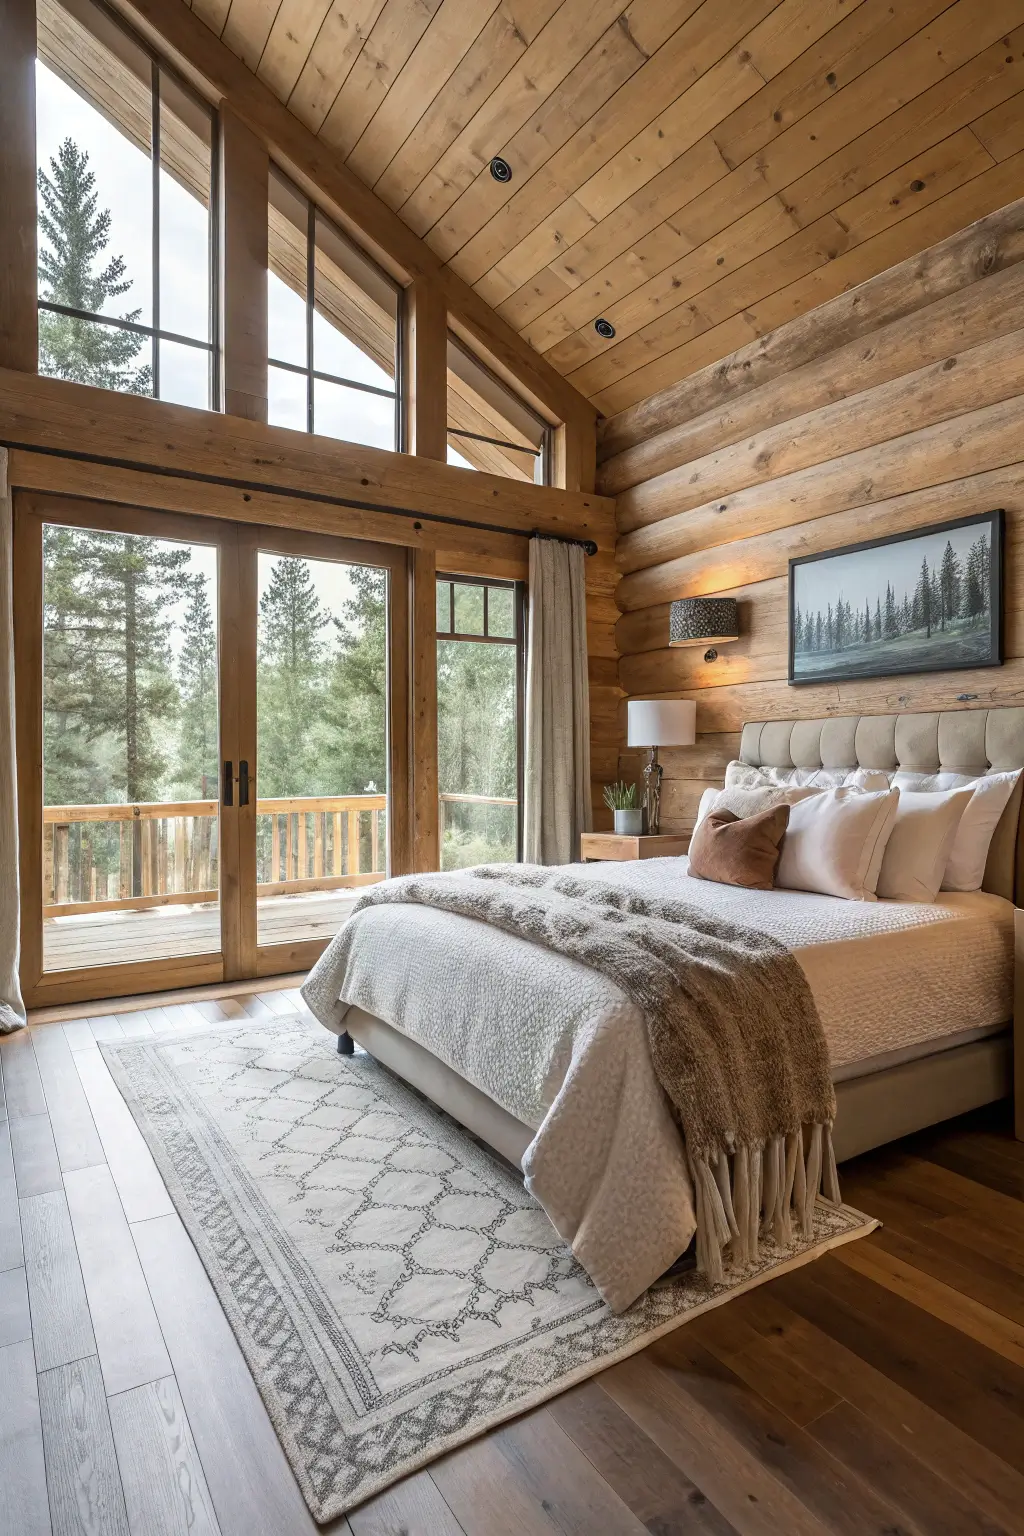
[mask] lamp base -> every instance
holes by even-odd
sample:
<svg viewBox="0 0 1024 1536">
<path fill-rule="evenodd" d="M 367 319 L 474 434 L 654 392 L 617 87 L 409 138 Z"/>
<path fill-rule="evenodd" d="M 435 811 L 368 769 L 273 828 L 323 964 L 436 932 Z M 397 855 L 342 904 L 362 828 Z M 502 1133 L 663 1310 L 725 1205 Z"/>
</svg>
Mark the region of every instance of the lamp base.
<svg viewBox="0 0 1024 1536">
<path fill-rule="evenodd" d="M 652 746 L 649 750 L 649 758 L 643 772 L 644 782 L 643 804 L 645 831 L 648 835 L 658 835 L 660 824 L 660 801 L 663 770 L 658 761 L 657 748 Z"/>
</svg>

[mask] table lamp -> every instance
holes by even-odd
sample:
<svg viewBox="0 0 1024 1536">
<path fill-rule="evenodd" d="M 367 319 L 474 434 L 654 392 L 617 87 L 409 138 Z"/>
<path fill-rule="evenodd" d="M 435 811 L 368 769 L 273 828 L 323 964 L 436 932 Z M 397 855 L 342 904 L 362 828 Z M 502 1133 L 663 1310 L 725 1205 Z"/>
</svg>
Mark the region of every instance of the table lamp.
<svg viewBox="0 0 1024 1536">
<path fill-rule="evenodd" d="M 644 770 L 644 791 L 643 802 L 647 834 L 655 835 L 659 832 L 662 768 L 658 761 L 658 747 L 686 746 L 695 744 L 696 704 L 691 700 L 629 700 L 628 705 L 628 746 L 649 748 L 649 758 Z"/>
</svg>

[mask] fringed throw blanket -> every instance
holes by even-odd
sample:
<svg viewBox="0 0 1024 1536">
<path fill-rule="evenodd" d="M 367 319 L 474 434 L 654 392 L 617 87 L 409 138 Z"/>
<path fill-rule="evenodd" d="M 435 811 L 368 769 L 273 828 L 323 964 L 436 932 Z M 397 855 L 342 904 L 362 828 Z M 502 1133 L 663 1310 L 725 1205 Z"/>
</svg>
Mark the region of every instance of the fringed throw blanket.
<svg viewBox="0 0 1024 1536">
<path fill-rule="evenodd" d="M 646 897 L 622 887 L 594 883 L 554 868 L 488 866 L 455 875 L 412 876 L 370 887 L 355 907 L 411 902 L 479 920 L 598 970 L 620 988 L 644 1016 L 655 1071 L 682 1128 L 696 1196 L 698 1266 L 712 1282 L 722 1279 L 726 1255 L 743 1264 L 757 1257 L 759 1232 L 770 1230 L 778 1243 L 790 1243 L 794 1218 L 809 1237 L 816 1194 L 838 1203 L 839 1191 L 831 1138 L 835 1099 L 825 1038 L 807 982 L 795 958 L 774 939 L 683 902 Z"/>
</svg>

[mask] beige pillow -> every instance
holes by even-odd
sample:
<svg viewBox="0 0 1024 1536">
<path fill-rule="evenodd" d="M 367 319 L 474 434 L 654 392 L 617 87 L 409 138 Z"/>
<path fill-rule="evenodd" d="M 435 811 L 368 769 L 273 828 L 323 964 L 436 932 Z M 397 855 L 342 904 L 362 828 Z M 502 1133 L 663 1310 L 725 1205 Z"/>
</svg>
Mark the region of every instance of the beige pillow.
<svg viewBox="0 0 1024 1536">
<path fill-rule="evenodd" d="M 783 846 L 775 882 L 777 887 L 809 891 L 854 900 L 873 900 L 883 854 L 896 814 L 900 793 L 897 789 L 863 791 L 852 785 L 822 792 L 791 805 L 789 824 Z"/>
<path fill-rule="evenodd" d="M 822 793 L 819 789 L 807 786 L 765 786 L 757 788 L 727 788 L 719 790 L 712 788 L 705 790 L 699 803 L 696 825 L 699 826 L 711 810 L 729 810 L 738 818 L 743 819 L 780 805 L 792 805 L 798 801 Z"/>
<path fill-rule="evenodd" d="M 896 819 L 886 846 L 877 885 L 877 896 L 897 901 L 930 903 L 936 900 L 960 823 L 974 792 L 970 787 L 940 792 L 901 791 Z"/>
</svg>

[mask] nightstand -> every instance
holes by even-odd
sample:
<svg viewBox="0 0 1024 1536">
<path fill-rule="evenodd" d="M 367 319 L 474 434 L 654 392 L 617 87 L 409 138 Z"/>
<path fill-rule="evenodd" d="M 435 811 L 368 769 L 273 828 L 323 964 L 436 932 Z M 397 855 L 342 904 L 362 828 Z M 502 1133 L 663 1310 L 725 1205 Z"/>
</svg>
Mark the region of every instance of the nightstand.
<svg viewBox="0 0 1024 1536">
<path fill-rule="evenodd" d="M 633 836 L 610 833 L 583 833 L 581 839 L 581 858 L 584 862 L 601 860 L 630 861 L 687 854 L 691 835 L 645 835 Z"/>
</svg>

